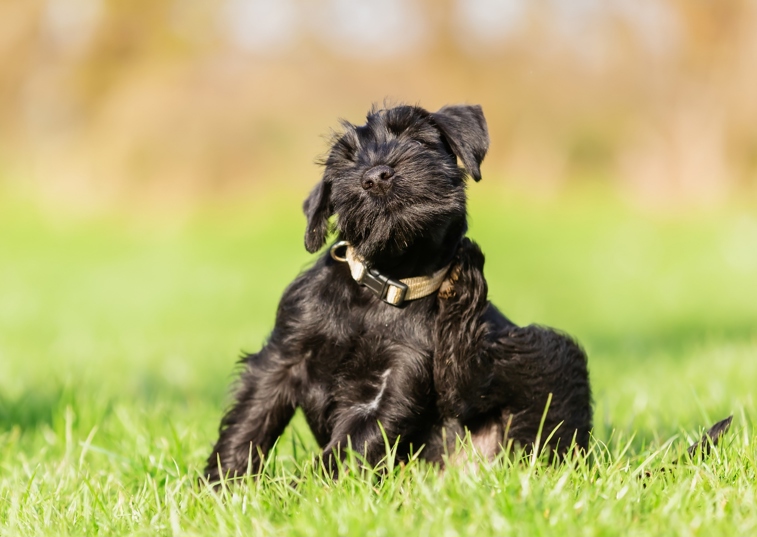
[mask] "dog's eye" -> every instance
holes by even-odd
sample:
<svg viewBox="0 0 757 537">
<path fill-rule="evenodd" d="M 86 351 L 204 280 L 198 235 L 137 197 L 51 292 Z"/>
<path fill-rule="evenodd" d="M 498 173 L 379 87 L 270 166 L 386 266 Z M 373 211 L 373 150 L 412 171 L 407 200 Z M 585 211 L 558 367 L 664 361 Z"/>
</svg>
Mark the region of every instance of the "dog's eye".
<svg viewBox="0 0 757 537">
<path fill-rule="evenodd" d="M 436 148 L 436 144 L 434 142 L 422 139 L 416 139 L 415 142 L 422 148 L 426 149 L 433 150 Z"/>
<path fill-rule="evenodd" d="M 415 139 L 414 141 L 419 147 L 424 148 L 430 148 L 431 146 L 428 142 L 422 139 Z"/>
</svg>

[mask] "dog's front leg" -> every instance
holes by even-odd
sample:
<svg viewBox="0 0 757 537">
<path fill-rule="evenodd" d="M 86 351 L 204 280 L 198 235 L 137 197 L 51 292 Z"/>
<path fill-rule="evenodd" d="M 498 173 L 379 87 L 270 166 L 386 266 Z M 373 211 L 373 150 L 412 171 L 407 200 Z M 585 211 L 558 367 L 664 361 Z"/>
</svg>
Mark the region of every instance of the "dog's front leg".
<svg viewBox="0 0 757 537">
<path fill-rule="evenodd" d="M 387 454 L 387 445 L 394 446 L 398 439 L 408 441 L 420 427 L 428 425 L 428 400 L 431 389 L 430 368 L 424 367 L 425 357 L 420 355 L 398 358 L 393 365 L 371 381 L 372 388 L 367 388 L 366 383 L 357 379 L 344 386 L 342 392 L 336 402 L 337 406 L 334 413 L 332 434 L 330 440 L 324 448 L 322 455 L 325 468 L 334 477 L 338 472 L 337 460 L 346 460 L 348 447 L 369 466 L 376 466 Z M 399 449 L 402 453 L 410 445 L 406 443 Z"/>
<path fill-rule="evenodd" d="M 339 467 L 337 460 L 344 461 L 348 456 L 348 449 L 358 455 L 368 466 L 375 466 L 386 454 L 385 445 L 381 431 L 382 422 L 376 418 L 371 419 L 360 416 L 351 416 L 337 426 L 330 442 L 324 448 L 321 456 L 326 472 L 333 477 L 338 477 Z M 389 442 L 396 438 L 396 432 L 392 430 L 386 431 Z"/>
<path fill-rule="evenodd" d="M 211 482 L 218 482 L 221 476 L 230 477 L 259 472 L 264 457 L 281 434 L 293 415 L 296 405 L 294 394 L 292 368 L 276 345 L 270 343 L 258 353 L 245 357 L 242 362 L 244 366 L 234 404 L 221 420 L 219 439 L 207 461 L 204 475 Z"/>
</svg>

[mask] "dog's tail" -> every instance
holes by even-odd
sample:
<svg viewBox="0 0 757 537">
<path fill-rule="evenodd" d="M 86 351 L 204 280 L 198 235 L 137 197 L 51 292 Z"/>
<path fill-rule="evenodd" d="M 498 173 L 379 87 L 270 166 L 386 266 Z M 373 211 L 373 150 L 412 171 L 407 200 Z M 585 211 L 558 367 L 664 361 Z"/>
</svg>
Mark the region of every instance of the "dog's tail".
<svg viewBox="0 0 757 537">
<path fill-rule="evenodd" d="M 700 440 L 691 445 L 687 450 L 690 457 L 694 458 L 700 451 L 703 457 L 707 456 L 711 452 L 711 448 L 717 446 L 720 439 L 729 429 L 734 415 L 732 415 L 716 423 L 705 432 Z M 681 460 L 679 459 L 659 468 L 652 470 L 646 470 L 637 477 L 641 480 L 645 480 L 658 473 L 663 473 L 671 471 Z"/>
<path fill-rule="evenodd" d="M 731 415 L 715 424 L 705 432 L 701 439 L 690 446 L 687 451 L 692 458 L 695 457 L 698 452 L 701 452 L 703 456 L 707 456 L 710 452 L 711 448 L 717 446 L 720 439 L 729 429 L 732 423 L 733 415 Z"/>
</svg>

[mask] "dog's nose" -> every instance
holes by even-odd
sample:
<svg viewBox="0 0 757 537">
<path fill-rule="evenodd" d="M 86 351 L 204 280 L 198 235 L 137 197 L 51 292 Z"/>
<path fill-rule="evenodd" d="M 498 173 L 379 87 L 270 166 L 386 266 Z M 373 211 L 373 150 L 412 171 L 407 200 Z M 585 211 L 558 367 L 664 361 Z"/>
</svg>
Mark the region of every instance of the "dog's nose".
<svg viewBox="0 0 757 537">
<path fill-rule="evenodd" d="M 363 176 L 361 183 L 363 189 L 366 190 L 376 189 L 382 193 L 386 192 L 391 185 L 391 181 L 395 173 L 394 169 L 392 167 L 385 165 L 379 165 L 367 170 Z"/>
</svg>

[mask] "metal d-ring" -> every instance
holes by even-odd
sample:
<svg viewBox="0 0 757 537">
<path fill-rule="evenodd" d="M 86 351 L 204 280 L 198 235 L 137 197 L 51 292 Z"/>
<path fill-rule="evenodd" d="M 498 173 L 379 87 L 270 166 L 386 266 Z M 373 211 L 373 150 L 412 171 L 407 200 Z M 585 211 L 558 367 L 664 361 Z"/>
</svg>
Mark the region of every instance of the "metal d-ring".
<svg viewBox="0 0 757 537">
<path fill-rule="evenodd" d="M 344 241 L 339 241 L 332 245 L 330 249 L 330 254 L 333 259 L 339 262 L 347 262 L 346 252 L 346 248 L 350 246 L 350 242 L 342 240 Z M 337 249 L 345 248 L 344 256 L 338 256 Z"/>
</svg>

